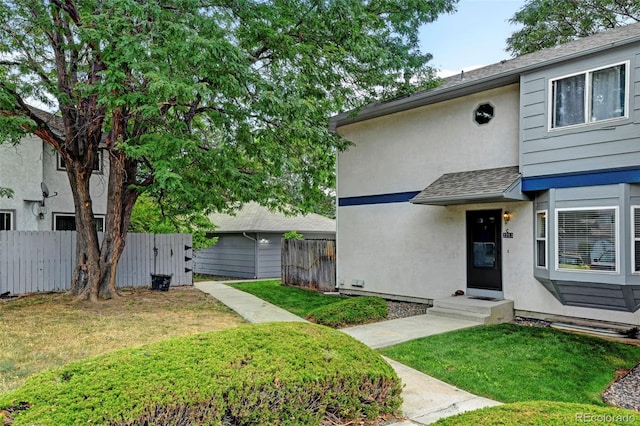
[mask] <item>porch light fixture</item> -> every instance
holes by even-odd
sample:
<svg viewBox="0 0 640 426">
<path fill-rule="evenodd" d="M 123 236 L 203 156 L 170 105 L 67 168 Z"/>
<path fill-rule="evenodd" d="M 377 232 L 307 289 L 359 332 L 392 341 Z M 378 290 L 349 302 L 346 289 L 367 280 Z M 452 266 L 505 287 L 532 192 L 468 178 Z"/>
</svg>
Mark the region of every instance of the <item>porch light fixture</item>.
<svg viewBox="0 0 640 426">
<path fill-rule="evenodd" d="M 511 220 L 512 216 L 512 214 L 508 211 L 504 211 L 503 216 L 503 218 L 505 225 Z"/>
</svg>

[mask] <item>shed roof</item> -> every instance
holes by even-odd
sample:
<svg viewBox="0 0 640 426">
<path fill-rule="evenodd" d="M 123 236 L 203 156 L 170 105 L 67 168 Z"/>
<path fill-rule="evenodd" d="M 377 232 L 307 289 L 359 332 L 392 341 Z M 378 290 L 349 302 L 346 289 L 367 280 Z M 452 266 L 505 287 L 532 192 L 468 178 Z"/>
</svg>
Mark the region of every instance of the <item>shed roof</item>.
<svg viewBox="0 0 640 426">
<path fill-rule="evenodd" d="M 478 92 L 519 82 L 521 74 L 563 62 L 601 52 L 612 48 L 630 44 L 640 42 L 640 23 L 634 23 L 587 37 L 548 48 L 473 70 L 461 73 L 447 78 L 436 88 L 418 92 L 409 96 L 388 101 L 369 104 L 356 111 L 350 111 L 333 116 L 330 122 L 330 129 L 334 130 L 340 126 L 370 119 Z"/>
<path fill-rule="evenodd" d="M 504 167 L 444 174 L 413 198 L 410 202 L 416 204 L 441 205 L 441 206 L 458 204 L 481 203 L 524 200 L 529 198 L 519 190 L 521 177 L 518 166 Z"/>
<path fill-rule="evenodd" d="M 311 232 L 336 233 L 336 224 L 335 220 L 316 214 L 289 216 L 277 211 L 272 211 L 267 208 L 254 202 L 244 204 L 235 214 L 229 214 L 217 213 L 209 215 L 209 218 L 213 224 L 217 226 L 215 233 L 254 232 L 283 232 L 295 231 L 300 233 Z"/>
</svg>

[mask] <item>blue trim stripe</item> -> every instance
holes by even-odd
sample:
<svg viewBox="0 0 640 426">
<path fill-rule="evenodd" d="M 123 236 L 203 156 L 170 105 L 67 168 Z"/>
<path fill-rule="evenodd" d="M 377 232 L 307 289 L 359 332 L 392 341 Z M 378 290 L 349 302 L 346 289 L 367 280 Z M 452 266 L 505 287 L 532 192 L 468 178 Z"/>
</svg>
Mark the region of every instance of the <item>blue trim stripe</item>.
<svg viewBox="0 0 640 426">
<path fill-rule="evenodd" d="M 640 168 L 635 167 L 631 168 L 625 168 L 586 172 L 581 172 L 531 177 L 522 177 L 522 191 L 531 191 L 546 190 L 552 188 L 580 187 L 624 183 L 640 183 Z"/>
<path fill-rule="evenodd" d="M 344 197 L 338 199 L 338 205 L 342 207 L 347 206 L 351 206 L 375 204 L 397 203 L 402 202 L 407 202 L 416 196 L 421 191 L 413 191 L 409 192 L 406 192 L 383 194 L 364 196 Z"/>
</svg>

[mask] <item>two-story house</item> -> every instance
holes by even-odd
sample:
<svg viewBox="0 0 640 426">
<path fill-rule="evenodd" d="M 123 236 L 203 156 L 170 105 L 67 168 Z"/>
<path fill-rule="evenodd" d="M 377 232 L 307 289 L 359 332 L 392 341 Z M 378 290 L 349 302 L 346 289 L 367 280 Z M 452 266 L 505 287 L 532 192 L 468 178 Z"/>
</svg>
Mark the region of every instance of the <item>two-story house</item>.
<svg viewBox="0 0 640 426">
<path fill-rule="evenodd" d="M 337 265 L 339 290 L 351 294 L 375 294 L 391 298 L 431 302 L 462 290 L 471 297 L 512 300 L 516 314 L 552 318 L 581 318 L 637 325 L 640 319 L 640 24 L 634 24 L 447 78 L 438 88 L 334 116 L 330 125 L 354 144 L 338 156 Z"/>
<path fill-rule="evenodd" d="M 5 144 L 0 145 L 0 187 L 13 189 L 13 198 L 0 198 L 0 230 L 38 231 L 53 230 L 75 230 L 75 217 L 73 200 L 64 164 L 53 148 L 34 135 L 27 135 L 17 145 Z M 108 173 L 108 162 L 101 151 L 95 165 L 91 180 L 91 192 L 98 230 L 102 230 L 106 209 Z M 53 127 L 62 130 L 61 119 L 49 113 L 33 108 L 33 112 L 39 114 L 43 119 L 53 121 Z"/>
</svg>

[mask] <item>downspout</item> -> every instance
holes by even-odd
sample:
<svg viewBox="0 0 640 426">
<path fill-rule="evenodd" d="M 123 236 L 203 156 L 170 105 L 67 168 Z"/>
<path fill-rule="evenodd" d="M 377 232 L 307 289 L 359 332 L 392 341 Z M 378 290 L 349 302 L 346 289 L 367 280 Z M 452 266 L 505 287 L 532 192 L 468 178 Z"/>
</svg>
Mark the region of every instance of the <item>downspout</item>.
<svg viewBox="0 0 640 426">
<path fill-rule="evenodd" d="M 246 232 L 243 232 L 242 235 L 248 239 L 250 239 L 252 241 L 256 242 L 258 241 L 254 238 L 246 234 Z"/>
<path fill-rule="evenodd" d="M 259 265 L 258 263 L 259 259 L 258 258 L 258 254 L 257 239 L 254 238 L 246 234 L 248 233 L 242 231 L 242 235 L 246 238 L 254 242 L 254 262 L 255 266 L 254 273 L 254 279 L 257 279 L 257 269 Z"/>
</svg>

